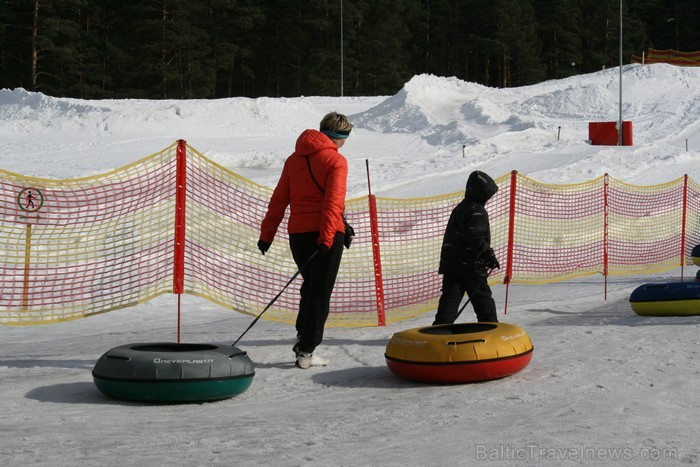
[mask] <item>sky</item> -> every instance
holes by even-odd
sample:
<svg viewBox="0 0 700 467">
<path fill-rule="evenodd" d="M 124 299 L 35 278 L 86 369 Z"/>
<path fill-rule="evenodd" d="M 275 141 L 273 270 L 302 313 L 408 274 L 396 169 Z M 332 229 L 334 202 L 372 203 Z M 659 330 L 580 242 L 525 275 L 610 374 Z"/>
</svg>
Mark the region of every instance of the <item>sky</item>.
<svg viewBox="0 0 700 467">
<path fill-rule="evenodd" d="M 257 370 L 251 387 L 241 395 L 214 403 L 164 405 L 119 401 L 104 396 L 93 384 L 91 372 L 98 357 L 113 347 L 138 342 L 175 342 L 178 297 L 167 295 L 134 307 L 69 322 L 27 327 L 0 326 L 0 464 L 8 466 L 240 465 L 317 466 L 494 465 L 683 465 L 700 463 L 697 435 L 700 425 L 700 317 L 639 317 L 630 309 L 629 294 L 642 283 L 680 281 L 680 269 L 655 274 L 609 278 L 606 300 L 602 277 L 594 276 L 552 284 L 510 286 L 507 314 L 503 314 L 506 286 L 493 286 L 500 320 L 519 325 L 529 333 L 535 348 L 531 363 L 520 372 L 502 379 L 474 384 L 438 385 L 402 381 L 388 370 L 383 354 L 393 333 L 431 324 L 435 311 L 386 327 L 328 328 L 318 353 L 331 360 L 328 367 L 300 370 L 293 367 L 293 326 L 261 319 L 237 345 L 248 353 Z M 624 66 L 621 102 L 619 68 L 516 88 L 494 89 L 448 77 L 414 76 L 396 95 L 360 97 L 238 98 L 207 100 L 87 100 L 56 98 L 20 89 L 0 89 L 0 169 L 28 176 L 55 179 L 84 177 L 120 168 L 183 139 L 211 160 L 260 184 L 273 187 L 300 131 L 316 126 L 329 110 L 345 113 L 356 127 L 342 150 L 349 162 L 348 199 L 372 194 L 397 198 L 423 197 L 462 191 L 470 172 L 479 169 L 497 177 L 514 170 L 545 183 L 578 183 L 607 174 L 630 184 L 650 185 L 688 176 L 700 181 L 700 69 L 657 64 Z M 197 297 L 182 295 L 182 342 L 232 344 L 253 320 Z M 633 146 L 599 146 L 588 143 L 588 122 L 619 120 L 620 112 L 633 126 Z M 476 320 L 469 305 L 459 320 Z"/>
</svg>

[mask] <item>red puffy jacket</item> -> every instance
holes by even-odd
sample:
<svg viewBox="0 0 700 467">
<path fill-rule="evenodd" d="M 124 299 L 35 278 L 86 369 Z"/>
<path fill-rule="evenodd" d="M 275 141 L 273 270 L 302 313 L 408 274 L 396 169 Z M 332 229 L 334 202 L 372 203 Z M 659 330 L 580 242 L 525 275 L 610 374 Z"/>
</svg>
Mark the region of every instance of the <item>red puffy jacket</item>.
<svg viewBox="0 0 700 467">
<path fill-rule="evenodd" d="M 290 206 L 290 215 L 288 223 L 289 234 L 312 232 L 320 232 L 319 242 L 331 247 L 336 232 L 344 232 L 344 224 L 342 218 L 346 193 L 348 169 L 347 161 L 338 151 L 338 147 L 329 137 L 317 130 L 307 129 L 299 136 L 296 142 L 295 151 L 286 161 L 280 178 L 269 203 L 267 212 L 261 226 L 260 239 L 271 244 L 288 206 Z M 324 190 L 325 195 L 312 179 L 306 160 L 307 154 L 315 178 Z"/>
</svg>

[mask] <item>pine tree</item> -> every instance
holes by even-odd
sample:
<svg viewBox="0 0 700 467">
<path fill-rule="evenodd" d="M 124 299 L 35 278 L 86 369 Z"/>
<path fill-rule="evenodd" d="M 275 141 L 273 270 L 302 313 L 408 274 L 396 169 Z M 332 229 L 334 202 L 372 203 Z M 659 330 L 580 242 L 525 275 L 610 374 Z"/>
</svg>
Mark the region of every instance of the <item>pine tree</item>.
<svg viewBox="0 0 700 467">
<path fill-rule="evenodd" d="M 412 75 L 407 66 L 410 35 L 406 25 L 402 20 L 407 10 L 406 2 L 401 0 L 377 0 L 364 5 L 355 21 L 355 34 L 349 56 L 351 73 L 350 88 L 354 95 L 375 95 L 385 93 L 389 90 L 393 93 L 399 90 Z"/>
<path fill-rule="evenodd" d="M 556 79 L 566 77 L 577 73 L 577 67 L 580 67 L 582 55 L 580 43 L 581 12 L 577 0 L 536 0 L 535 5 L 539 35 L 542 45 L 541 58 L 546 67 L 545 79 Z"/>
<path fill-rule="evenodd" d="M 0 87 L 22 87 L 58 96 L 90 98 L 190 98 L 322 95 L 394 94 L 413 74 L 426 73 L 457 78 L 492 86 L 518 86 L 619 65 L 620 0 L 337 0 L 147 0 L 136 2 L 117 0 L 65 0 L 58 2 L 31 0 L 9 0 L 0 3 Z M 700 30 L 694 22 L 700 12 L 699 0 L 623 0 L 623 63 L 629 63 L 629 56 L 649 48 L 700 51 Z"/>
</svg>

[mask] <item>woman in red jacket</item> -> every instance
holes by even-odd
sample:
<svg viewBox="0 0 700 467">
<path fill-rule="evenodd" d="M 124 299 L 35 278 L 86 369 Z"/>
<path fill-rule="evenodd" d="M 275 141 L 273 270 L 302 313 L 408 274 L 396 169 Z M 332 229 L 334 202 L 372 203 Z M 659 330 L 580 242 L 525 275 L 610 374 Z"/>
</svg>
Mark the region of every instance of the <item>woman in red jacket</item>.
<svg viewBox="0 0 700 467">
<path fill-rule="evenodd" d="M 263 254 L 269 249 L 288 205 L 291 211 L 288 222 L 289 242 L 295 263 L 300 268 L 303 281 L 296 325 L 298 341 L 293 348 L 296 355 L 296 366 L 306 369 L 312 366 L 325 366 L 329 361 L 313 353 L 322 340 L 325 325 L 329 312 L 330 300 L 342 257 L 345 227 L 343 217 L 348 171 L 347 161 L 338 151 L 344 144 L 353 126 L 344 115 L 333 112 L 326 115 L 320 123 L 320 130 L 307 129 L 297 139 L 294 153 L 286 161 L 280 178 L 271 198 L 265 218 L 262 222 L 258 247 Z M 317 256 L 309 261 L 315 251 Z"/>
</svg>

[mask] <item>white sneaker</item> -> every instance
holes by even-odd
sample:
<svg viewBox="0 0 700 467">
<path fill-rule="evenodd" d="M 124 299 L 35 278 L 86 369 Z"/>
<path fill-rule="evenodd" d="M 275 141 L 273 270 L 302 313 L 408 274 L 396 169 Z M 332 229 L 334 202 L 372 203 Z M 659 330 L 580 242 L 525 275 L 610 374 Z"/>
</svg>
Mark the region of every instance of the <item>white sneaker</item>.
<svg viewBox="0 0 700 467">
<path fill-rule="evenodd" d="M 303 369 L 307 369 L 312 366 L 325 366 L 329 364 L 329 360 L 321 357 L 317 355 L 303 352 L 300 352 L 297 357 L 296 362 L 296 367 Z"/>
</svg>

